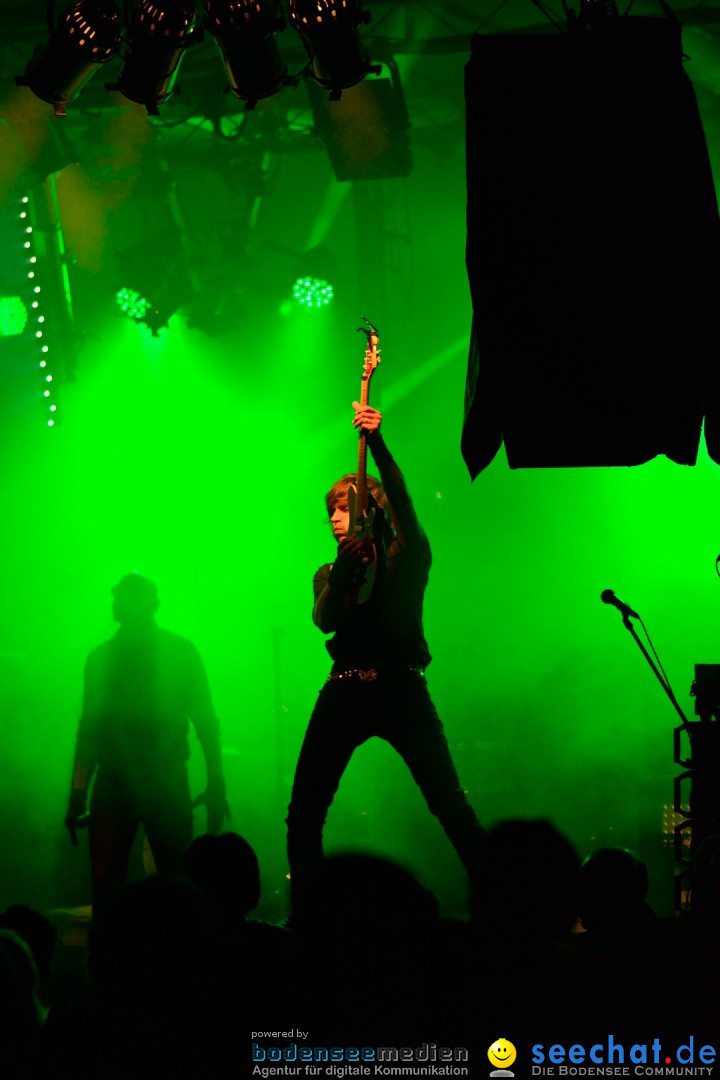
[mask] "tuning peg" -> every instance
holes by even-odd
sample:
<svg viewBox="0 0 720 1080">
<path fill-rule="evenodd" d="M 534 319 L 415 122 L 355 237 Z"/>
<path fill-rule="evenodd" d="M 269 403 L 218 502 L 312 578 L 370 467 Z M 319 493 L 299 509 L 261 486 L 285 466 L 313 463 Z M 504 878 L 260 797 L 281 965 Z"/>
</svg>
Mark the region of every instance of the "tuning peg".
<svg viewBox="0 0 720 1080">
<path fill-rule="evenodd" d="M 379 337 L 379 333 L 376 327 L 364 316 L 360 316 L 367 325 L 367 327 L 363 327 L 361 326 L 356 328 L 356 331 L 365 333 L 369 338 L 371 334 Z"/>
</svg>

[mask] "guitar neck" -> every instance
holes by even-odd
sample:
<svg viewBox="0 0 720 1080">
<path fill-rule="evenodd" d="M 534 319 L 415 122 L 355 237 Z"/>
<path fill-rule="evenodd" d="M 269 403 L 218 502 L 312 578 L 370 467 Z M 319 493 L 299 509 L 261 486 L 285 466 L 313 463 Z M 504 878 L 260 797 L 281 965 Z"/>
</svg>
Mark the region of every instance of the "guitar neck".
<svg viewBox="0 0 720 1080">
<path fill-rule="evenodd" d="M 355 484 L 353 486 L 355 490 L 355 511 L 360 519 L 367 517 L 368 505 L 367 474 L 366 470 L 367 460 L 367 437 L 361 432 L 358 439 L 358 461 Z M 377 331 L 367 320 L 369 329 L 368 338 L 368 347 L 365 354 L 359 401 L 361 408 L 369 405 L 369 389 L 371 377 L 380 360 L 378 347 L 379 339 Z"/>
<path fill-rule="evenodd" d="M 367 437 L 361 433 L 358 440 L 358 457 L 356 486 L 358 497 L 359 508 L 362 513 L 366 513 L 368 504 L 367 481 Z M 364 374 L 362 378 L 360 398 L 360 405 L 365 406 L 369 401 L 369 376 Z"/>
</svg>

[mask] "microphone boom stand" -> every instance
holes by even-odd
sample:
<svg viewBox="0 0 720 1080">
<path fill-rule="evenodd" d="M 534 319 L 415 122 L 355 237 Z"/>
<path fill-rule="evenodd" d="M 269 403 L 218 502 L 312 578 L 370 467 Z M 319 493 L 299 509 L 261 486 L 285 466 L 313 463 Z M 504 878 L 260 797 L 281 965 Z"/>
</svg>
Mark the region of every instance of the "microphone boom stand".
<svg viewBox="0 0 720 1080">
<path fill-rule="evenodd" d="M 681 719 L 682 726 L 689 731 L 689 722 L 678 701 L 667 678 L 655 662 L 632 624 L 630 615 L 626 612 L 621 615 L 623 623 L 632 636 L 656 677 L 673 707 Z M 644 630 L 644 623 L 640 620 Z"/>
<path fill-rule="evenodd" d="M 673 844 L 675 860 L 685 868 L 674 879 L 675 906 L 677 910 L 689 907 L 691 892 L 689 881 L 690 863 L 683 850 L 683 842 L 687 828 L 694 826 L 691 837 L 691 851 L 694 851 L 704 832 L 702 821 L 698 821 L 693 804 L 695 801 L 691 795 L 690 810 L 686 812 L 682 807 L 681 782 L 686 779 L 696 779 L 696 773 L 692 770 L 675 777 L 673 807 L 674 812 L 685 819 L 674 826 Z M 627 609 L 621 613 L 623 623 L 635 641 L 680 719 L 682 724 L 673 730 L 675 747 L 674 760 L 676 764 L 692 765 L 692 761 L 683 761 L 680 752 L 680 736 L 683 729 L 691 740 L 699 725 L 690 723 L 682 709 L 662 668 L 660 661 L 656 663 L 638 634 L 631 621 L 632 616 Z M 636 616 L 640 622 L 656 657 L 658 657 L 641 616 Z"/>
</svg>

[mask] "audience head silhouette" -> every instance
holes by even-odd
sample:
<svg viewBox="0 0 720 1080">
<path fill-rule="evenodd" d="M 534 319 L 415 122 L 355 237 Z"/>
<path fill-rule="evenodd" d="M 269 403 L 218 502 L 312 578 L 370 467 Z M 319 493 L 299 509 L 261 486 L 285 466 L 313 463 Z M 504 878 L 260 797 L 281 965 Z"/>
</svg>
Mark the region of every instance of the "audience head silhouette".
<svg viewBox="0 0 720 1080">
<path fill-rule="evenodd" d="M 301 902 L 296 913 L 298 925 L 309 932 L 332 936 L 359 935 L 363 937 L 393 936 L 413 933 L 438 918 L 438 902 L 436 897 L 422 886 L 410 871 L 398 863 L 383 857 L 359 853 L 338 853 L 327 857 L 317 865 L 301 895 Z"/>
<path fill-rule="evenodd" d="M 49 977 L 53 958 L 57 943 L 57 933 L 52 923 L 44 914 L 25 904 L 16 904 L 7 908 L 0 916 L 0 929 L 13 931 L 29 946 L 40 980 L 44 981 Z"/>
<path fill-rule="evenodd" d="M 260 874 L 257 856 L 249 843 L 240 835 L 230 831 L 219 835 L 207 834 L 197 837 L 186 851 L 184 857 L 184 869 L 188 878 L 220 909 L 233 912 L 237 917 L 246 917 L 259 903 L 261 891 Z"/>
<path fill-rule="evenodd" d="M 582 863 L 580 875 L 580 899 L 579 912 L 584 926 L 587 930 L 617 928 L 634 921 L 644 908 L 649 883 L 647 868 L 638 855 L 629 849 L 618 847 L 604 847 L 592 852 Z"/>
<path fill-rule="evenodd" d="M 570 842 L 546 819 L 528 820 L 517 819 L 500 822 L 489 831 L 486 838 L 482 866 L 474 884 L 473 915 L 481 931 L 500 934 L 508 941 L 516 941 L 520 949 L 529 946 L 550 946 L 571 929 L 577 914 L 579 859 Z"/>
</svg>

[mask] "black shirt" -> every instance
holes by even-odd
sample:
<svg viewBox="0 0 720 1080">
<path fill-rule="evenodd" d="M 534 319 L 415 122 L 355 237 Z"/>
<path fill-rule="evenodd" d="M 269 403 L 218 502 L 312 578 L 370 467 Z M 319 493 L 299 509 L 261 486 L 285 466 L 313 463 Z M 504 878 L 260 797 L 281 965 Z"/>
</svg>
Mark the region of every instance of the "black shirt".
<svg viewBox="0 0 720 1080">
<path fill-rule="evenodd" d="M 78 755 L 82 760 L 94 761 L 117 772 L 125 772 L 143 762 L 145 768 L 162 770 L 164 764 L 183 762 L 189 757 L 189 721 L 193 723 L 201 737 L 208 731 L 216 732 L 219 728 L 203 663 L 194 645 L 182 637 L 154 625 L 138 636 L 122 629 L 110 640 L 91 652 L 85 666 L 83 709 L 78 732 Z"/>
<path fill-rule="evenodd" d="M 425 639 L 422 621 L 423 599 L 431 563 L 431 551 L 426 537 L 422 533 L 411 549 L 402 549 L 396 537 L 387 548 L 385 566 L 379 565 L 372 594 L 365 603 L 352 605 L 343 612 L 339 627 L 326 645 L 333 662 L 332 671 L 375 668 L 382 669 L 412 667 L 424 669 L 432 659 Z M 324 564 L 314 576 L 314 593 L 316 602 L 328 582 L 331 564 Z"/>
</svg>

